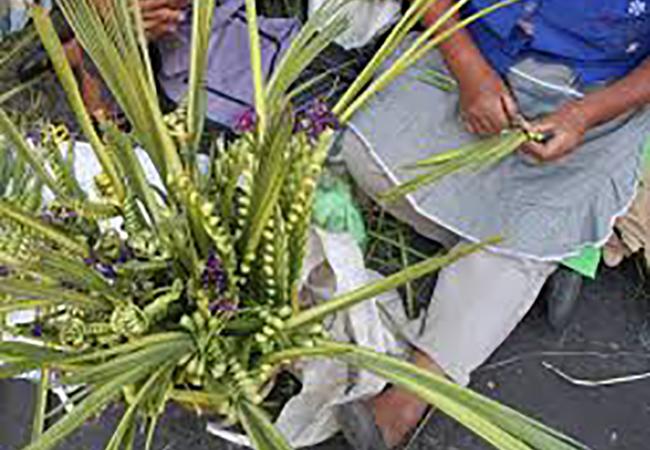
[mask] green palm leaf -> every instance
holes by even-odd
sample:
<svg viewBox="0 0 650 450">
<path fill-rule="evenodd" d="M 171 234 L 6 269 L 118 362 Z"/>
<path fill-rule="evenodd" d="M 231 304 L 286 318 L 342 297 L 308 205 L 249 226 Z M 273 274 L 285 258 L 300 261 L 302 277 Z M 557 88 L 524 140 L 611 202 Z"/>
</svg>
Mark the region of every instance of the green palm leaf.
<svg viewBox="0 0 650 450">
<path fill-rule="evenodd" d="M 587 447 L 573 439 L 549 428 L 544 425 L 517 412 L 512 409 L 455 384 L 445 378 L 401 360 L 350 344 L 320 341 L 315 348 L 292 350 L 276 354 L 271 362 L 306 357 L 325 357 L 338 359 L 376 374 L 396 385 L 413 393 L 472 431 L 497 448 L 507 450 L 587 450 Z"/>
<path fill-rule="evenodd" d="M 136 368 L 126 371 L 121 371 L 104 384 L 98 386 L 90 395 L 59 421 L 40 436 L 37 441 L 27 446 L 24 450 L 49 450 L 54 448 L 64 439 L 82 425 L 93 416 L 99 413 L 109 404 L 117 399 L 125 386 L 137 383 L 146 377 L 149 373 L 149 368 Z"/>
<path fill-rule="evenodd" d="M 249 38 L 249 47 L 253 81 L 255 104 L 260 135 L 263 136 L 266 128 L 267 115 L 265 91 L 265 82 L 262 71 L 263 68 L 262 63 L 260 39 L 257 16 L 256 5 L 256 0 L 246 0 L 245 4 Z"/>
<path fill-rule="evenodd" d="M 299 328 L 312 323 L 321 321 L 330 315 L 351 307 L 363 301 L 367 300 L 438 270 L 465 256 L 475 252 L 496 241 L 496 240 L 486 243 L 469 245 L 458 247 L 444 256 L 434 257 L 409 267 L 397 273 L 375 282 L 371 283 L 319 305 L 303 311 L 289 319 L 284 327 L 289 330 Z"/>
<path fill-rule="evenodd" d="M 57 181 L 47 169 L 43 163 L 41 158 L 34 150 L 23 136 L 19 129 L 11 120 L 4 110 L 0 109 L 0 134 L 6 137 L 20 157 L 24 159 L 30 166 L 34 172 L 45 185 L 57 196 L 61 195 Z"/>
<path fill-rule="evenodd" d="M 42 42 L 49 55 L 62 86 L 65 91 L 71 107 L 75 114 L 79 125 L 88 139 L 104 171 L 110 178 L 119 200 L 124 199 L 125 189 L 116 167 L 104 144 L 95 130 L 90 115 L 86 109 L 73 72 L 48 12 L 43 7 L 35 6 L 32 12 L 35 27 L 39 34 Z"/>
<path fill-rule="evenodd" d="M 193 5 L 193 19 L 191 57 L 188 94 L 187 130 L 192 138 L 191 151 L 196 152 L 202 135 L 206 111 L 205 74 L 208 61 L 210 36 L 212 31 L 212 25 L 216 1 L 194 0 Z M 190 162 L 194 161 L 193 157 Z"/>
<path fill-rule="evenodd" d="M 271 422 L 266 413 L 258 407 L 244 400 L 237 407 L 238 415 L 245 430 L 252 442 L 256 450 L 291 450 L 290 446 Z"/>
</svg>

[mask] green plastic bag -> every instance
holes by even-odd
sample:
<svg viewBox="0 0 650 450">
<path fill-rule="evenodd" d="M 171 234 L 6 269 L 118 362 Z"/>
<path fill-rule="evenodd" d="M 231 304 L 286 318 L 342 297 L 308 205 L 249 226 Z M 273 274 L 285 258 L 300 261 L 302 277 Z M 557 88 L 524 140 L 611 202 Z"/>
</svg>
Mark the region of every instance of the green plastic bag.
<svg viewBox="0 0 650 450">
<path fill-rule="evenodd" d="M 361 213 L 353 197 L 350 185 L 340 177 L 336 176 L 329 172 L 325 172 L 321 178 L 315 197 L 312 220 L 314 224 L 328 231 L 335 233 L 350 233 L 361 248 L 365 249 L 367 238 L 366 227 Z"/>
</svg>

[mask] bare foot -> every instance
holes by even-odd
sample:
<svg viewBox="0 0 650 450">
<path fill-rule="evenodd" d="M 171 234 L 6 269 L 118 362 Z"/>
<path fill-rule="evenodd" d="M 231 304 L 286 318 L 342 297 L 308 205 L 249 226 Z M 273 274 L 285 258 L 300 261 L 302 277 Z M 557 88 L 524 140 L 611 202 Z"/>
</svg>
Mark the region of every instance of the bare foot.
<svg viewBox="0 0 650 450">
<path fill-rule="evenodd" d="M 416 428 L 426 412 L 429 405 L 414 394 L 397 388 L 391 388 L 372 400 L 376 423 L 382 433 L 387 447 L 392 449 L 403 443 L 411 432 Z M 413 364 L 438 374 L 444 375 L 442 369 L 433 361 L 421 352 L 416 351 Z"/>
<path fill-rule="evenodd" d="M 388 448 L 394 448 L 403 443 L 411 432 L 415 429 L 426 412 L 428 405 L 416 396 L 405 391 L 395 388 L 391 388 L 374 399 L 372 403 L 375 415 L 376 424 L 381 431 L 385 442 Z"/>
</svg>

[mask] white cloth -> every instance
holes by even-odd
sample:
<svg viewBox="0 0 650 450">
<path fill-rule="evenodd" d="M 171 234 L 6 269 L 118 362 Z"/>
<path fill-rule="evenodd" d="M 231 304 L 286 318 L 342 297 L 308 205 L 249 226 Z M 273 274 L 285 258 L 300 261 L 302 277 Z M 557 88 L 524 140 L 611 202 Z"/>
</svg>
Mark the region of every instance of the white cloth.
<svg viewBox="0 0 650 450">
<path fill-rule="evenodd" d="M 390 309 L 395 324 L 410 343 L 434 359 L 447 375 L 460 385 L 468 385 L 472 371 L 479 367 L 503 342 L 533 305 L 547 279 L 557 267 L 557 263 L 508 256 L 486 251 L 481 251 L 464 258 L 441 271 L 438 280 L 429 309 L 421 320 L 409 322 L 401 308 Z M 361 141 L 352 133 L 346 133 L 342 140 L 342 156 L 359 187 L 372 196 L 387 190 L 393 184 L 386 174 L 368 161 Z M 450 248 L 458 244 L 460 238 L 416 211 L 410 202 L 402 200 L 386 205 L 391 214 L 408 224 L 421 234 Z"/>
<path fill-rule="evenodd" d="M 429 310 L 420 321 L 405 323 L 403 331 L 409 342 L 432 358 L 445 373 L 457 383 L 464 386 L 469 384 L 471 373 L 486 361 L 506 339 L 532 307 L 548 277 L 556 270 L 558 264 L 517 258 L 486 251 L 481 251 L 463 258 L 440 272 Z"/>
<path fill-rule="evenodd" d="M 348 50 L 354 48 L 362 47 L 371 41 L 373 37 L 396 21 L 399 17 L 400 13 L 400 2 L 396 0 L 352 0 L 342 8 L 349 20 L 349 28 L 335 41 L 340 45 Z M 309 11 L 310 15 L 317 11 L 323 4 L 333 0 L 309 0 Z"/>
</svg>

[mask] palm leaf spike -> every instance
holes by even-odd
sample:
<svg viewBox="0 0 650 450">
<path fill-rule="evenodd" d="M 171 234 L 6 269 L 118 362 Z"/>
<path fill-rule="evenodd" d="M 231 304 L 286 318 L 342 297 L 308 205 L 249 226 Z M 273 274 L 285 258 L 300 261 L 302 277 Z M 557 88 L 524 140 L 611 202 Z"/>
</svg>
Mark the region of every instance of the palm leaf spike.
<svg viewBox="0 0 650 450">
<path fill-rule="evenodd" d="M 242 272 L 246 275 L 250 270 L 250 265 L 255 258 L 257 249 L 267 224 L 272 215 L 279 200 L 285 178 L 288 172 L 288 166 L 291 156 L 285 145 L 289 141 L 293 131 L 293 118 L 288 109 L 285 109 L 274 117 L 273 121 L 261 144 L 262 159 L 256 172 L 250 209 L 251 213 L 247 221 L 242 238 L 239 242 L 243 252 Z"/>
<path fill-rule="evenodd" d="M 339 117 L 349 105 L 372 79 L 381 65 L 398 47 L 405 37 L 424 16 L 431 3 L 430 0 L 417 0 L 412 2 L 402 18 L 398 23 L 394 25 L 390 33 L 369 62 L 338 102 L 333 109 L 334 114 Z"/>
<path fill-rule="evenodd" d="M 242 399 L 237 406 L 237 410 L 238 416 L 244 428 L 251 439 L 253 444 L 257 450 L 292 450 L 289 445 L 272 423 L 265 412 L 258 407 Z"/>
<path fill-rule="evenodd" d="M 250 55 L 255 101 L 255 106 L 259 136 L 263 137 L 265 133 L 268 118 L 266 106 L 265 85 L 262 62 L 260 38 L 259 33 L 256 0 L 245 0 L 249 42 Z"/>
<path fill-rule="evenodd" d="M 192 39 L 190 71 L 188 93 L 187 131 L 192 139 L 191 151 L 195 152 L 199 144 L 203 130 L 206 108 L 205 85 L 205 73 L 208 62 L 208 49 L 216 1 L 193 0 L 193 16 Z"/>
<path fill-rule="evenodd" d="M 13 146 L 16 151 L 24 160 L 28 162 L 34 172 L 45 185 L 57 196 L 62 196 L 57 181 L 43 163 L 41 158 L 25 139 L 16 126 L 11 120 L 5 111 L 0 108 L 0 132 Z"/>
<path fill-rule="evenodd" d="M 96 132 L 89 114 L 85 107 L 74 75 L 67 58 L 65 52 L 47 11 L 43 7 L 35 6 L 32 11 L 35 26 L 52 61 L 55 70 L 69 100 L 70 104 L 85 135 L 88 139 L 104 171 L 110 179 L 118 200 L 122 201 L 126 192 L 120 176 L 105 146 Z"/>
<path fill-rule="evenodd" d="M 67 250 L 84 257 L 88 256 L 89 250 L 87 246 L 68 236 L 64 233 L 32 217 L 4 201 L 0 200 L 0 216 L 6 219 L 16 223 L 30 230 L 38 237 L 56 244 Z"/>
<path fill-rule="evenodd" d="M 463 147 L 439 154 L 416 163 L 409 167 L 418 169 L 431 167 L 428 171 L 390 189 L 379 195 L 379 199 L 389 203 L 397 200 L 423 187 L 434 183 L 451 174 L 465 169 L 472 170 L 479 170 L 491 166 L 519 149 L 525 143 L 538 137 L 522 130 L 507 131 L 497 136 L 473 142 Z"/>
<path fill-rule="evenodd" d="M 446 40 L 456 32 L 466 27 L 472 23 L 497 10 L 510 5 L 520 0 L 505 0 L 494 4 L 460 21 L 456 24 L 440 32 L 440 29 L 470 0 L 459 0 L 419 37 L 395 62 L 388 70 L 381 75 L 357 97 L 347 105 L 343 104 L 334 109 L 339 115 L 341 122 L 345 123 L 371 98 L 378 92 L 382 90 L 403 73 L 423 58 L 426 54 Z"/>
<path fill-rule="evenodd" d="M 145 401 L 147 396 L 155 389 L 157 383 L 162 381 L 161 375 L 166 373 L 168 367 L 162 367 L 151 375 L 138 391 L 136 395 L 132 400 L 119 423 L 115 431 L 104 450 L 119 450 L 122 445 L 127 439 L 129 430 L 135 425 L 137 411 Z"/>
<path fill-rule="evenodd" d="M 431 41 L 434 35 L 470 1 L 468 0 L 460 0 L 453 3 L 452 7 L 447 10 L 416 39 L 387 71 L 380 75 L 362 94 L 360 88 L 354 87 L 360 95 L 346 103 L 340 103 L 334 110 L 340 113 L 341 122 L 347 122 L 361 106 L 367 102 L 376 92 L 380 91 L 410 66 L 405 67 L 403 62 L 408 61 L 410 56 L 426 43 Z M 389 40 L 386 44 L 386 53 L 380 51 L 378 59 L 369 68 L 374 71 L 368 73 L 364 79 L 373 75 L 384 58 L 388 57 L 390 53 L 396 50 L 395 42 L 400 43 L 399 35 L 403 30 L 398 24 L 396 31 L 396 42 Z M 426 13 L 428 5 L 421 5 L 414 3 L 412 7 L 413 11 L 413 16 L 406 15 L 401 22 L 407 23 L 413 21 L 416 16 L 419 21 Z M 413 64 L 418 61 L 412 60 Z"/>
<path fill-rule="evenodd" d="M 521 0 L 502 0 L 491 5 L 459 21 L 454 26 L 450 27 L 423 45 L 414 52 L 406 62 L 406 66 L 409 67 L 413 65 L 434 48 L 442 43 L 459 30 L 463 29 L 486 16 L 520 1 Z"/>
<path fill-rule="evenodd" d="M 287 96 L 292 97 L 286 93 L 305 70 L 325 48 L 329 46 L 348 26 L 348 17 L 342 13 L 342 7 L 351 0 L 331 0 L 324 3 L 309 19 L 294 38 L 289 48 L 277 67 L 274 71 L 267 88 L 266 96 L 268 100 L 269 107 L 273 108 L 284 100 Z"/>
<path fill-rule="evenodd" d="M 182 171 L 182 164 L 173 140 L 165 124 L 155 91 L 150 81 L 148 61 L 143 57 L 137 37 L 137 21 L 130 12 L 131 0 L 113 0 L 102 2 L 101 12 L 92 0 L 60 0 L 61 8 L 77 38 L 97 67 L 104 81 L 133 126 L 135 135 L 144 148 L 149 154 L 164 181 L 172 184 Z"/>
</svg>

